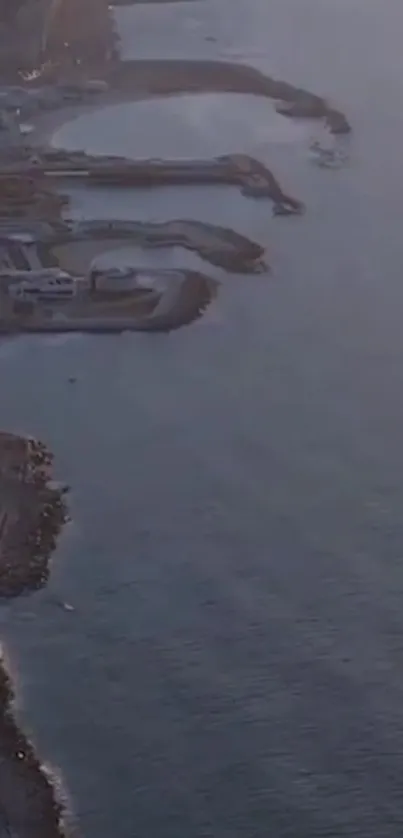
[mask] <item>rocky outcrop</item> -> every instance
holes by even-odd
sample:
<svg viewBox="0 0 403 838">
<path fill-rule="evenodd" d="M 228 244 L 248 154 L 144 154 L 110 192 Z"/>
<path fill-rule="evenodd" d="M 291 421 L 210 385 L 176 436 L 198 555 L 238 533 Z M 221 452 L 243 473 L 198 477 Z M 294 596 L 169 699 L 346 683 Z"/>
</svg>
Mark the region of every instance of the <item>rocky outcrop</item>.
<svg viewBox="0 0 403 838">
<path fill-rule="evenodd" d="M 49 484 L 52 455 L 39 441 L 19 437 L 12 434 L 0 433 L 0 597 L 15 596 L 30 590 L 35 590 L 44 585 L 48 577 L 50 556 L 55 546 L 56 539 L 65 520 L 66 510 L 62 491 Z"/>
</svg>

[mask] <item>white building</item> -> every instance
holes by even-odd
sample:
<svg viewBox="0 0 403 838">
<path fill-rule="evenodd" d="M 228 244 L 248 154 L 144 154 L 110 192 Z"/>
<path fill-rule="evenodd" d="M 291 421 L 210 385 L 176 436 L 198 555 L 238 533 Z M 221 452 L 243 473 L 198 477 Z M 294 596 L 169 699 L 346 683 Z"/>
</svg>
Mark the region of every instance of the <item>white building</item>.
<svg viewBox="0 0 403 838">
<path fill-rule="evenodd" d="M 12 276 L 10 271 L 7 278 L 9 279 L 8 294 L 13 300 L 37 302 L 42 301 L 70 300 L 77 294 L 77 285 L 73 277 L 66 273 L 57 269 L 46 269 L 39 271 L 25 271 L 15 272 Z"/>
</svg>

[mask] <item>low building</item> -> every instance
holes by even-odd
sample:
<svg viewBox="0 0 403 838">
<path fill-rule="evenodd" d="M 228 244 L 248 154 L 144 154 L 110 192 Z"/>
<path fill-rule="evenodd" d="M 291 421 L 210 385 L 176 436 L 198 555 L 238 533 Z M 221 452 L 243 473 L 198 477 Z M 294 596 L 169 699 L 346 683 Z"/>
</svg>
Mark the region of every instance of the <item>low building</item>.
<svg viewBox="0 0 403 838">
<path fill-rule="evenodd" d="M 75 297 L 77 292 L 77 284 L 73 277 L 62 271 L 50 269 L 51 270 L 35 271 L 26 272 L 27 276 L 21 277 L 22 272 L 20 272 L 20 277 L 12 281 L 11 276 L 8 288 L 8 294 L 14 301 L 33 302 L 41 302 L 63 300 L 69 300 Z"/>
</svg>

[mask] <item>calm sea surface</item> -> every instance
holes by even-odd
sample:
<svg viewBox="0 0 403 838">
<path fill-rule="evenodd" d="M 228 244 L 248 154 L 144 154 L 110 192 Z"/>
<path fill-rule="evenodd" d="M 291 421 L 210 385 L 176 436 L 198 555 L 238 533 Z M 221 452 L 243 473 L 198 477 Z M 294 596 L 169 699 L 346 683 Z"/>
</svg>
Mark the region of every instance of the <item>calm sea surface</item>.
<svg viewBox="0 0 403 838">
<path fill-rule="evenodd" d="M 124 57 L 180 55 L 241 60 L 333 99 L 353 122 L 348 166 L 339 172 L 316 169 L 306 154 L 310 133 L 267 116 L 260 102 L 208 97 L 147 116 L 126 106 L 107 120 L 66 127 L 64 141 L 94 147 L 100 136 L 106 149 L 136 154 L 136 136 L 144 153 L 148 117 L 152 154 L 164 154 L 164 131 L 175 131 L 173 113 L 187 127 L 180 153 L 249 150 L 271 164 L 285 187 L 308 204 L 304 218 L 272 219 L 270 203 L 249 201 L 231 189 L 166 189 L 120 197 L 112 192 L 73 196 L 74 213 L 143 218 L 194 217 L 233 226 L 267 245 L 271 276 L 238 277 L 215 273 L 222 282 L 218 299 L 202 321 L 167 336 L 132 334 L 110 337 L 26 338 L 0 343 L 1 428 L 39 435 L 55 453 L 57 475 L 70 484 L 72 517 L 57 551 L 48 589 L 1 608 L 0 625 L 18 687 L 20 716 L 45 760 L 61 768 L 84 838 L 316 838 L 350 836 L 395 837 L 403 833 L 403 514 L 403 187 L 402 166 L 403 108 L 403 8 L 400 0 L 208 0 L 201 2 L 118 10 Z M 166 255 L 169 264 L 202 264 L 179 250 Z M 59 607 L 60 599 L 74 606 L 72 613 Z"/>
</svg>

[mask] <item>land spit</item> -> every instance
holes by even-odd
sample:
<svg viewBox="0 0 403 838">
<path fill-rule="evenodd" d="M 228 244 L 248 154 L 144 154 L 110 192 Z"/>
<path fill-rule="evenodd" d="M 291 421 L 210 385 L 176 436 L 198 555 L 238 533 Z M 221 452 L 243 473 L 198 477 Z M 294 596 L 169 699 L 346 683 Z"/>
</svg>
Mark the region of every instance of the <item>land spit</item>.
<svg viewBox="0 0 403 838">
<path fill-rule="evenodd" d="M 256 242 L 228 228 L 199 221 L 192 221 L 181 219 L 158 223 L 154 222 L 125 220 L 109 220 L 51 221 L 47 219 L 19 219 L 0 217 L 0 240 L 6 250 L 10 244 L 14 247 L 20 246 L 24 252 L 31 247 L 41 247 L 41 252 L 50 250 L 58 246 L 78 242 L 120 242 L 126 245 L 137 245 L 145 249 L 173 247 L 178 246 L 194 252 L 213 265 L 235 273 L 258 273 L 268 269 L 264 262 L 264 248 Z"/>
<path fill-rule="evenodd" d="M 187 270 L 133 270 L 133 281 L 138 276 L 137 287 L 133 286 L 130 291 L 114 291 L 110 285 L 115 284 L 119 287 L 119 278 L 113 278 L 107 291 L 97 290 L 85 279 L 74 279 L 75 292 L 71 299 L 40 299 L 13 303 L 0 292 L 0 333 L 10 334 L 26 332 L 33 333 L 60 333 L 73 332 L 120 333 L 124 331 L 159 332 L 168 332 L 190 323 L 202 315 L 215 295 L 217 284 L 209 277 L 199 272 Z M 141 284 L 142 277 L 146 280 L 146 284 Z"/>
<path fill-rule="evenodd" d="M 210 160 L 199 159 L 171 160 L 156 159 L 134 160 L 108 155 L 99 156 L 89 155 L 82 152 L 52 151 L 48 149 L 35 148 L 34 154 L 27 154 L 25 158 L 9 161 L 6 165 L 0 166 L 0 197 L 3 183 L 9 181 L 12 176 L 29 178 L 31 183 L 36 179 L 44 178 L 55 183 L 71 179 L 78 180 L 88 187 L 101 186 L 127 187 L 151 187 L 167 185 L 208 184 L 226 184 L 239 186 L 245 196 L 257 198 L 268 198 L 273 201 L 275 211 L 287 214 L 301 213 L 303 209 L 302 202 L 284 192 L 274 175 L 269 169 L 257 160 L 245 154 L 222 155 Z"/>
<path fill-rule="evenodd" d="M 106 296 L 101 298 L 91 289 L 90 270 L 93 259 L 105 250 L 129 245 L 138 245 L 145 249 L 179 246 L 195 252 L 211 264 L 236 273 L 255 273 L 267 270 L 263 260 L 264 250 L 260 245 L 230 229 L 195 221 L 177 220 L 161 223 L 126 221 L 90 221 L 62 222 L 28 221 L 24 224 L 8 219 L 0 220 L 0 232 L 5 260 L 16 267 L 4 268 L 0 275 L 0 332 L 7 335 L 22 332 L 62 332 L 73 331 L 104 332 L 141 331 L 168 332 L 190 323 L 203 313 L 215 295 L 217 283 L 205 274 L 194 270 L 160 270 L 129 268 L 135 284 L 129 291 L 122 294 L 112 277 Z M 62 298 L 48 291 L 34 290 L 38 279 L 46 285 L 48 274 L 40 270 L 25 269 L 28 260 L 40 265 L 57 266 L 71 273 L 69 299 Z M 151 290 L 142 284 L 144 278 L 163 282 L 163 289 Z M 14 296 L 15 283 L 20 283 L 24 296 Z M 78 261 L 73 260 L 76 247 L 81 251 Z"/>
<path fill-rule="evenodd" d="M 134 288 L 122 296 L 118 288 L 115 293 L 113 278 L 109 285 L 107 299 L 102 301 L 95 295 L 81 289 L 86 287 L 94 258 L 106 251 L 137 244 L 144 249 L 182 247 L 193 252 L 212 265 L 234 273 L 259 273 L 268 270 L 263 258 L 264 250 L 261 245 L 227 228 L 196 221 L 176 220 L 161 223 L 137 221 L 107 220 L 72 221 L 6 217 L 2 216 L 0 222 L 0 333 L 8 335 L 23 332 L 62 332 L 73 331 L 104 332 L 141 331 L 168 332 L 190 323 L 202 315 L 216 294 L 217 282 L 205 274 L 194 270 L 156 270 L 131 266 L 127 270 L 134 280 Z M 68 281 L 57 274 L 57 268 L 70 272 L 70 298 L 65 301 L 59 280 Z M 162 279 L 164 287 L 156 292 L 141 286 L 144 275 L 150 281 Z M 50 269 L 53 286 L 59 286 L 62 297 L 47 288 Z M 16 284 L 20 286 L 22 296 L 14 293 Z M 41 284 L 48 290 L 40 291 Z"/>
<path fill-rule="evenodd" d="M 145 249 L 172 247 L 181 247 L 194 252 L 213 265 L 235 273 L 258 273 L 268 269 L 263 260 L 264 248 L 259 244 L 231 229 L 203 222 L 179 219 L 160 223 L 156 222 L 112 220 L 93 220 L 61 223 L 57 225 L 47 225 L 39 235 L 43 243 L 53 246 L 88 240 L 100 241 L 112 239 L 139 246 Z"/>
<path fill-rule="evenodd" d="M 48 578 L 50 557 L 58 534 L 66 518 L 64 490 L 50 484 L 52 456 L 43 444 L 33 439 L 2 432 L 0 436 L 0 596 L 10 598 L 42 587 Z M 18 727 L 13 715 L 13 690 L 3 662 L 0 658 L 0 835 L 25 838 L 60 838 L 64 834 L 61 822 L 61 809 L 56 799 L 53 787 L 35 755 L 33 747 Z"/>
<path fill-rule="evenodd" d="M 7 433 L 0 433 L 0 597 L 9 597 L 42 587 L 47 581 L 49 570 L 49 558 L 55 546 L 56 538 L 65 519 L 66 509 L 63 497 L 63 489 L 56 487 L 50 482 L 51 476 L 52 457 L 46 447 L 34 439 L 21 437 Z"/>
</svg>

